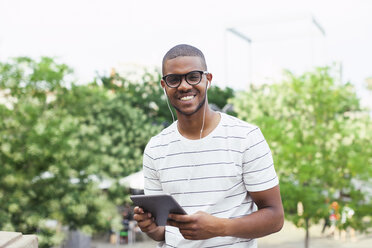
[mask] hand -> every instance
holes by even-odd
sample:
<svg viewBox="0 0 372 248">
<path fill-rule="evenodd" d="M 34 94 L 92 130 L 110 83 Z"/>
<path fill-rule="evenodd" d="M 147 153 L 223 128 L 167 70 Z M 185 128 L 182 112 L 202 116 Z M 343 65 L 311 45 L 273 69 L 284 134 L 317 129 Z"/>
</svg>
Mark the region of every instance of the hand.
<svg viewBox="0 0 372 248">
<path fill-rule="evenodd" d="M 171 220 L 168 220 L 168 225 L 174 226 L 179 228 L 180 233 L 182 234 L 185 239 L 196 240 L 208 239 L 213 237 L 220 236 L 223 230 L 223 224 L 222 219 L 213 216 L 204 212 L 200 211 L 192 215 L 187 215 L 171 214 L 167 217 Z"/>
<path fill-rule="evenodd" d="M 157 228 L 157 226 L 155 222 L 153 217 L 152 217 L 151 213 L 146 212 L 145 213 L 143 209 L 137 206 L 134 209 L 134 217 L 133 215 L 134 220 L 136 220 L 142 232 L 149 233 L 156 230 Z"/>
</svg>

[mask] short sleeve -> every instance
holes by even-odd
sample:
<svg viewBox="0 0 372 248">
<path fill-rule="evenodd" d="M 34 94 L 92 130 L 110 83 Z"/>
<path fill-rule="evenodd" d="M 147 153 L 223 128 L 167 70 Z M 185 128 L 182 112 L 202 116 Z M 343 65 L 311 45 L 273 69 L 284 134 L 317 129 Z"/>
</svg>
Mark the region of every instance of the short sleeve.
<svg viewBox="0 0 372 248">
<path fill-rule="evenodd" d="M 256 127 L 247 133 L 247 139 L 245 144 L 244 151 L 242 166 L 242 171 L 244 183 L 247 190 L 253 192 L 266 190 L 272 188 L 277 185 L 279 182 L 274 166 L 273 158 L 269 146 L 266 141 L 261 131 L 258 127 Z"/>
<path fill-rule="evenodd" d="M 146 147 L 143 156 L 143 164 L 144 184 L 144 193 L 147 195 L 159 194 L 163 192 L 161 184 L 155 164 L 155 160 L 151 154 L 151 150 L 149 148 L 151 140 Z"/>
</svg>

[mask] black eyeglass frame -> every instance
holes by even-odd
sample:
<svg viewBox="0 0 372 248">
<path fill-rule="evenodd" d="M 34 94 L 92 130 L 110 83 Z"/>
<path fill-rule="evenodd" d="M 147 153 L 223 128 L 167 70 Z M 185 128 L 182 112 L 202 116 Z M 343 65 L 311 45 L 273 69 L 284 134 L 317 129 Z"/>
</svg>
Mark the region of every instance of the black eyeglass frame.
<svg viewBox="0 0 372 248">
<path fill-rule="evenodd" d="M 202 76 L 205 74 L 209 74 L 209 72 L 207 71 L 193 70 L 195 71 L 191 71 L 185 74 L 169 74 L 162 77 L 163 81 L 164 80 L 168 87 L 173 88 L 178 88 L 182 82 L 182 78 L 184 77 L 186 82 L 190 85 L 194 86 L 199 84 L 202 80 Z M 199 82 L 195 83 L 192 83 L 188 82 L 187 78 L 187 74 L 188 75 L 192 73 L 196 73 L 194 72 L 199 72 L 200 74 L 200 78 Z M 170 76 L 180 76 L 180 80 L 178 84 L 175 86 L 170 86 L 167 81 L 167 78 Z"/>
</svg>

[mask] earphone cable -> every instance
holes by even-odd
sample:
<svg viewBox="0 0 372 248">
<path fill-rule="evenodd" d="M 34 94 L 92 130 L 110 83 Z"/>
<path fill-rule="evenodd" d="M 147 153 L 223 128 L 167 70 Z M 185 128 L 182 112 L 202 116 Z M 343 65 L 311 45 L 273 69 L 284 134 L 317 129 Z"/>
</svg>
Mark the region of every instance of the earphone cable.
<svg viewBox="0 0 372 248">
<path fill-rule="evenodd" d="M 173 122 L 172 123 L 176 122 L 175 121 L 174 115 L 170 107 L 170 106 L 167 95 L 165 90 L 164 88 L 164 92 L 166 99 L 167 105 L 170 112 L 171 113 Z"/>
<path fill-rule="evenodd" d="M 202 126 L 200 132 L 200 139 L 202 139 L 202 133 L 204 129 L 205 120 L 205 116 L 207 105 L 207 92 L 209 83 L 208 81 L 206 88 L 205 96 L 205 100 L 203 116 Z"/>
</svg>

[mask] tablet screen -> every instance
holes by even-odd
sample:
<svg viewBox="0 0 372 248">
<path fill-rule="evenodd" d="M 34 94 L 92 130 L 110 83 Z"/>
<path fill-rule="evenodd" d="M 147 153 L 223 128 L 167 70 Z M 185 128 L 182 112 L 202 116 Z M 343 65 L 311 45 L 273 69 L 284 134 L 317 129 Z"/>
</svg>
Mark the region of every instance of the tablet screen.
<svg viewBox="0 0 372 248">
<path fill-rule="evenodd" d="M 167 194 L 160 194 L 158 195 L 134 195 L 130 196 L 130 197 L 134 204 L 144 209 L 144 211 L 151 213 L 155 219 L 156 224 L 159 226 L 165 226 L 168 218 L 169 213 L 182 214 L 188 214 L 184 210 L 171 195 Z"/>
</svg>

